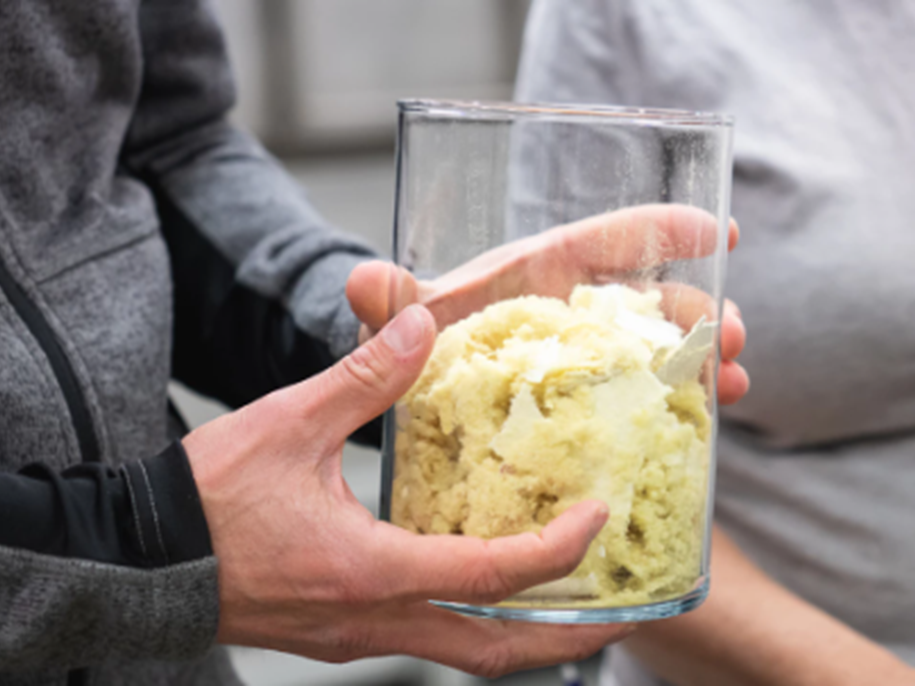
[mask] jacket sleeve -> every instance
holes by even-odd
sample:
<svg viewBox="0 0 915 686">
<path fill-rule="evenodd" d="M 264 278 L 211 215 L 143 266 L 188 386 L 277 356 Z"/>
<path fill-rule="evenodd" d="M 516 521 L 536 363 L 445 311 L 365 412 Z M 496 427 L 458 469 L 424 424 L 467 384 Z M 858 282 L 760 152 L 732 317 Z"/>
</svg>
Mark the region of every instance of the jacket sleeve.
<svg viewBox="0 0 915 686">
<path fill-rule="evenodd" d="M 208 0 L 147 0 L 142 4 L 140 24 L 145 65 L 142 91 L 123 155 L 124 164 L 153 189 L 173 264 L 176 320 L 175 325 L 174 376 L 193 388 L 235 407 L 325 368 L 355 348 L 358 324 L 345 298 L 345 283 L 355 264 L 376 257 L 372 250 L 357 240 L 332 230 L 310 205 L 299 187 L 251 137 L 227 123 L 226 114 L 234 104 L 235 94 L 222 34 Z"/>
<path fill-rule="evenodd" d="M 221 34 L 207 0 L 142 0 L 139 25 L 145 62 L 142 90 L 120 160 L 122 166 L 147 182 L 155 195 L 172 259 L 176 307 L 175 375 L 190 386 L 235 406 L 322 369 L 355 346 L 357 323 L 344 298 L 345 279 L 356 263 L 374 256 L 369 248 L 328 228 L 281 169 L 252 139 L 225 123 L 234 97 Z M 75 669 L 111 661 L 188 659 L 201 655 L 214 641 L 219 615 L 217 564 L 187 459 L 177 443 L 165 454 L 115 470 L 99 465 L 83 465 L 58 473 L 39 467 L 0 476 L 0 683 L 11 673 Z"/>
<path fill-rule="evenodd" d="M 214 640 L 219 612 L 216 567 L 206 521 L 188 461 L 179 442 L 159 455 L 115 469 L 99 464 L 82 464 L 59 473 L 36 463 L 14 474 L 0 475 L 0 675 L 26 671 L 57 672 L 99 664 L 109 660 L 158 659 L 177 660 L 200 656 Z"/>
</svg>

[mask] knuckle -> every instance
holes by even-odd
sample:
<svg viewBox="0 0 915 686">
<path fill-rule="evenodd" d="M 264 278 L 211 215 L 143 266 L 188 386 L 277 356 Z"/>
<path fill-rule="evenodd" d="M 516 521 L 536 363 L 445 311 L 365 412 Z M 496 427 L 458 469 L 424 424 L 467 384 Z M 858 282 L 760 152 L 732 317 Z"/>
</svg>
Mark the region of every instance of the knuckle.
<svg viewBox="0 0 915 686">
<path fill-rule="evenodd" d="M 365 604 L 367 593 L 357 584 L 343 578 L 339 578 L 337 582 L 333 595 L 333 602 L 342 609 L 350 610 L 360 608 Z"/>
<path fill-rule="evenodd" d="M 523 665 L 517 663 L 517 659 L 511 649 L 502 643 L 491 647 L 486 650 L 470 664 L 468 671 L 477 676 L 489 679 L 495 679 L 521 668 Z"/>
<path fill-rule="evenodd" d="M 563 578 L 574 572 L 579 566 L 584 555 L 586 554 L 589 542 L 585 540 L 575 541 L 558 541 L 554 540 L 549 543 L 545 543 L 544 553 L 542 557 L 543 563 L 542 572 L 551 579 Z"/>
<path fill-rule="evenodd" d="M 294 412 L 296 405 L 296 397 L 288 387 L 272 392 L 264 396 L 256 403 L 263 414 L 274 419 L 284 419 Z"/>
<path fill-rule="evenodd" d="M 360 386 L 370 391 L 375 391 L 385 387 L 389 369 L 385 359 L 378 351 L 376 346 L 367 345 L 358 349 L 341 361 L 338 366 L 339 370 L 348 380 L 356 382 Z"/>
<path fill-rule="evenodd" d="M 398 579 L 391 567 L 391 557 L 374 535 L 372 527 L 378 524 L 366 512 L 366 519 L 370 522 L 368 530 L 349 535 L 350 546 L 334 555 L 332 560 L 327 560 L 325 577 L 332 592 L 329 600 L 336 605 L 347 608 L 351 611 L 368 612 L 386 604 L 397 597 L 395 593 Z M 366 520 L 361 518 L 354 526 L 362 526 Z M 373 562 L 366 565 L 367 559 Z"/>
<path fill-rule="evenodd" d="M 580 559 L 578 555 L 573 556 L 566 553 L 562 554 L 557 550 L 557 555 L 552 561 L 551 568 L 548 570 L 551 577 L 562 578 L 572 574 L 578 566 Z"/>
<path fill-rule="evenodd" d="M 348 562 L 337 565 L 331 576 L 333 580 L 333 602 L 338 606 L 349 610 L 366 611 L 376 606 L 381 602 L 379 586 L 369 575 L 362 573 L 358 567 Z"/>
<path fill-rule="evenodd" d="M 346 581 L 342 581 L 336 599 L 340 606 L 351 608 L 357 608 L 367 610 L 382 603 L 383 601 L 377 588 L 372 584 L 356 580 L 350 580 Z"/>
<path fill-rule="evenodd" d="M 514 592 L 511 580 L 492 557 L 486 556 L 473 569 L 467 576 L 467 595 L 484 603 L 494 603 L 503 600 Z"/>
<path fill-rule="evenodd" d="M 604 639 L 595 639 L 593 640 L 582 640 L 571 643 L 566 655 L 563 659 L 564 662 L 578 662 L 589 658 L 603 648 L 606 643 Z"/>
<path fill-rule="evenodd" d="M 326 646 L 326 654 L 322 659 L 335 664 L 341 664 L 371 656 L 375 654 L 373 637 L 369 631 L 358 626 L 349 625 L 330 630 L 325 634 Z"/>
<path fill-rule="evenodd" d="M 383 578 L 367 580 L 360 584 L 358 588 L 354 589 L 353 596 L 362 607 L 373 608 L 377 608 L 398 600 L 398 596 L 394 582 L 385 583 Z"/>
<path fill-rule="evenodd" d="M 255 401 L 236 410 L 233 414 L 247 425 L 256 425 L 267 419 L 273 419 L 282 414 L 288 409 L 289 402 L 284 389 L 280 389 L 264 395 Z"/>
</svg>

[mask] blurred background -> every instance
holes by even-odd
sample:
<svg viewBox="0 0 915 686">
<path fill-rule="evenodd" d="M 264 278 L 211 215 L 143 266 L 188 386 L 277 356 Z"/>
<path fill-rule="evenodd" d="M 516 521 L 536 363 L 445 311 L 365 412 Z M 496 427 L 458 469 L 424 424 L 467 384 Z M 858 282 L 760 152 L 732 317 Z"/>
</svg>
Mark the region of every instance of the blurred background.
<svg viewBox="0 0 915 686">
<path fill-rule="evenodd" d="M 239 86 L 239 104 L 234 115 L 237 123 L 257 135 L 305 187 L 314 205 L 335 226 L 361 235 L 383 254 L 389 254 L 393 216 L 396 99 L 403 97 L 437 97 L 494 100 L 511 98 L 521 41 L 529 0 L 218 0 Z M 234 647 L 232 657 L 243 679 L 251 686 L 398 686 L 471 686 L 488 683 L 517 686 L 557 685 L 560 681 L 557 669 L 531 672 L 489 682 L 417 660 L 400 657 L 361 661 L 348 665 L 328 665 L 276 653 Z M 381 469 L 377 452 L 348 447 L 344 457 L 344 474 L 357 497 L 376 514 Z M 226 410 L 177 386 L 172 393 L 191 425 L 199 425 Z M 582 666 L 590 683 L 596 683 L 595 661 Z"/>
</svg>

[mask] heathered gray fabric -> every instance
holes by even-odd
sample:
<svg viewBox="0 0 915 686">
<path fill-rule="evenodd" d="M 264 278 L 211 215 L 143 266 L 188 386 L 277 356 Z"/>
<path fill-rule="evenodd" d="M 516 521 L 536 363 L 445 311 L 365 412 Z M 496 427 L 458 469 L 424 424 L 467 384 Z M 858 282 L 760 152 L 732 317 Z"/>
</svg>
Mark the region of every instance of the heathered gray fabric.
<svg viewBox="0 0 915 686">
<path fill-rule="evenodd" d="M 272 159 L 253 140 L 224 122 L 235 96 L 221 34 L 209 0 L 3 0 L 0 13 L 0 259 L 50 323 L 74 367 L 100 440 L 102 461 L 113 464 L 153 455 L 167 445 L 166 388 L 171 367 L 172 291 L 169 262 L 150 191 L 137 177 L 149 178 L 180 207 L 237 270 L 237 280 L 264 295 L 284 300 L 300 327 L 342 355 L 355 346 L 356 322 L 342 294 L 350 268 L 371 253 L 359 243 L 330 231 Z M 150 572 L 30 554 L 0 547 L 0 684 L 64 684 L 67 668 L 91 665 L 95 684 L 236 684 L 223 651 L 210 650 L 219 619 L 216 559 Z M 4 296 L 0 293 L 0 470 L 14 470 L 33 460 L 61 468 L 81 460 L 69 412 L 47 358 Z"/>
<path fill-rule="evenodd" d="M 60 559 L 8 548 L 2 549 L 4 563 L 0 570 L 0 603 L 6 615 L 0 630 L 0 642 L 4 655 L 4 670 L 13 673 L 33 670 L 37 663 L 44 670 L 64 671 L 73 666 L 73 656 L 78 654 L 83 664 L 101 664 L 113 659 L 121 662 L 156 655 L 167 655 L 175 661 L 198 657 L 211 646 L 212 637 L 199 630 L 200 618 L 218 615 L 218 598 L 210 581 L 217 565 L 215 558 L 154 570 L 140 570 L 75 560 L 66 565 L 60 565 Z M 180 612 L 175 612 L 174 597 L 181 597 L 186 607 Z M 98 596 L 107 596 L 106 602 L 98 603 Z M 10 677 L 3 675 L 4 685 Z"/>
<path fill-rule="evenodd" d="M 146 164 L 183 212 L 230 261 L 238 265 L 236 280 L 263 295 L 283 299 L 300 329 L 328 343 L 337 358 L 354 349 L 358 328 L 356 320 L 345 299 L 345 278 L 357 264 L 373 254 L 369 248 L 328 228 L 307 202 L 302 191 L 259 146 L 226 125 L 220 124 L 197 132 L 193 142 L 194 164 L 182 164 L 188 145 L 176 151 L 167 148 L 161 151 L 161 157 Z M 146 163 L 145 152 L 134 159 L 138 165 Z M 211 188 L 219 188 L 219 195 L 214 195 Z"/>
<path fill-rule="evenodd" d="M 743 359 L 754 382 L 750 393 L 738 406 L 724 410 L 719 451 L 717 518 L 751 557 L 787 587 L 915 665 L 915 302 L 915 89 L 911 88 L 915 66 L 915 4 L 888 1 L 793 0 L 537 0 L 529 23 L 517 97 L 522 100 L 607 103 L 724 111 L 737 115 L 733 212 L 743 227 L 741 246 L 731 257 L 726 293 L 740 304 L 751 336 Z M 622 686 L 658 683 L 620 651 L 613 652 Z"/>
</svg>

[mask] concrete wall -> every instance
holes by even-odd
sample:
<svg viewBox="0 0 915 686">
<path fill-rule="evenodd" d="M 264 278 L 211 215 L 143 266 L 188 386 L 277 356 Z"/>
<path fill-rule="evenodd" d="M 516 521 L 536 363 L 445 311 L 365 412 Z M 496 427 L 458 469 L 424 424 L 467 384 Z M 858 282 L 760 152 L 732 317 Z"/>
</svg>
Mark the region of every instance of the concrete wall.
<svg viewBox="0 0 915 686">
<path fill-rule="evenodd" d="M 242 92 L 238 118 L 276 147 L 290 151 L 362 147 L 387 143 L 392 137 L 398 97 L 436 97 L 478 99 L 510 98 L 528 0 L 220 0 Z"/>
</svg>

